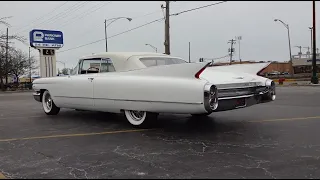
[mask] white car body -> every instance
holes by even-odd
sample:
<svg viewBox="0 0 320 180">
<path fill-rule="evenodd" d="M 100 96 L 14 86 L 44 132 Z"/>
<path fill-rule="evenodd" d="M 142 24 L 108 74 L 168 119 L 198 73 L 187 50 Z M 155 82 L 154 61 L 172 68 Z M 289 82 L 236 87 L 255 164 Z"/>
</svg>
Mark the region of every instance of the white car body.
<svg viewBox="0 0 320 180">
<path fill-rule="evenodd" d="M 244 107 L 259 103 L 264 96 L 266 101 L 270 101 L 275 99 L 275 91 L 274 82 L 264 77 L 256 76 L 257 72 L 266 67 L 268 64 L 239 65 L 208 67 L 209 63 L 188 63 L 180 58 L 158 53 L 130 52 L 106 52 L 81 58 L 71 75 L 36 79 L 33 83 L 34 97 L 37 101 L 42 102 L 44 109 L 47 114 L 57 114 L 60 108 L 69 108 L 83 110 L 108 112 L 117 113 L 124 111 L 127 118 L 132 125 L 142 125 L 148 118 L 148 113 L 155 116 L 159 113 L 178 113 L 199 115 L 209 114 L 215 111 L 237 109 L 235 108 Z M 230 104 L 237 102 L 240 98 L 244 104 L 230 106 Z M 97 72 L 93 71 L 89 74 L 88 71 L 97 67 Z M 91 68 L 84 68 L 87 62 Z M 151 63 L 165 63 L 162 65 L 156 65 Z M 136 117 L 137 113 L 141 115 L 140 119 Z M 262 88 L 257 92 L 257 88 Z M 247 90 L 251 88 L 255 90 Z M 218 94 L 222 94 L 221 98 Z M 43 96 L 44 92 L 46 97 Z M 172 63 L 168 65 L 164 64 Z"/>
</svg>

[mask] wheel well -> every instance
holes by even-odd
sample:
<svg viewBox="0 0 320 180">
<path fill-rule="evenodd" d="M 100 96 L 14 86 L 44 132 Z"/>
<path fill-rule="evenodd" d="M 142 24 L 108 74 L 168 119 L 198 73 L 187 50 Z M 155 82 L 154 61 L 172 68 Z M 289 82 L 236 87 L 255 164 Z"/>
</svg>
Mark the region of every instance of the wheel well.
<svg viewBox="0 0 320 180">
<path fill-rule="evenodd" d="M 47 89 L 40 89 L 40 102 L 42 102 L 42 98 L 43 94 L 46 90 Z"/>
</svg>

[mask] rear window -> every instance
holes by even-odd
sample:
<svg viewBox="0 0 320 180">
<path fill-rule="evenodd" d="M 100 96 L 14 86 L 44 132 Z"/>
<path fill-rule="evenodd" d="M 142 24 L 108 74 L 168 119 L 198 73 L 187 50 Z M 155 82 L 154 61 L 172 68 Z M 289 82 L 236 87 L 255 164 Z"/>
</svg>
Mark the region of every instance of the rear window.
<svg viewBox="0 0 320 180">
<path fill-rule="evenodd" d="M 144 65 L 148 67 L 155 66 L 167 65 L 176 64 L 180 64 L 185 63 L 187 62 L 181 59 L 176 58 L 160 57 L 148 57 L 146 58 L 140 58 L 140 60 Z"/>
</svg>

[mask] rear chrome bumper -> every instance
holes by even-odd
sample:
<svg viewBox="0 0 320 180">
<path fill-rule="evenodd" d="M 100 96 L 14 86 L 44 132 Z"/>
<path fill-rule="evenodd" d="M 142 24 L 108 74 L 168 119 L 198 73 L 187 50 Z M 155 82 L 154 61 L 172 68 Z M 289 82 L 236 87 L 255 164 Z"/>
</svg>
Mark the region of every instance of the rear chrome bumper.
<svg viewBox="0 0 320 180">
<path fill-rule="evenodd" d="M 262 103 L 262 95 L 253 95 L 249 96 L 246 96 L 229 99 L 223 99 L 219 100 L 219 105 L 215 112 L 220 111 L 224 111 L 236 109 L 249 107 L 257 104 Z"/>
<path fill-rule="evenodd" d="M 254 93 L 250 94 L 237 96 L 227 97 L 219 97 L 219 105 L 215 112 L 220 111 L 224 111 L 242 108 L 249 107 L 257 104 L 264 103 L 272 101 L 271 99 L 265 97 L 268 97 L 270 91 L 272 91 L 273 90 L 268 87 L 267 88 L 263 88 L 259 90 L 255 90 Z"/>
<path fill-rule="evenodd" d="M 40 92 L 35 92 L 34 94 L 33 92 L 33 96 L 36 101 L 41 102 L 41 96 Z"/>
</svg>

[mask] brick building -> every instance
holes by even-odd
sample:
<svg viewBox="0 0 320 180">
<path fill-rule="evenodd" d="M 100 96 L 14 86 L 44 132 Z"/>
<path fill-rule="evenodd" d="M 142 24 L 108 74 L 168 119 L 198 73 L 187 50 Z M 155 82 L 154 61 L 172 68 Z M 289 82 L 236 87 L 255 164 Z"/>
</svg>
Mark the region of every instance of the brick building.
<svg viewBox="0 0 320 180">
<path fill-rule="evenodd" d="M 290 62 L 271 62 L 271 64 L 265 69 L 261 72 L 262 74 L 267 73 L 274 72 L 276 71 L 281 73 L 282 72 L 290 72 L 288 73 L 293 74 L 293 69 Z M 266 63 L 263 61 L 258 62 L 256 61 L 243 61 L 241 62 L 242 64 L 261 63 Z M 230 63 L 228 63 L 217 63 L 220 65 L 226 65 Z M 232 64 L 241 64 L 238 61 L 236 62 L 232 62 Z"/>
</svg>

